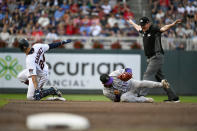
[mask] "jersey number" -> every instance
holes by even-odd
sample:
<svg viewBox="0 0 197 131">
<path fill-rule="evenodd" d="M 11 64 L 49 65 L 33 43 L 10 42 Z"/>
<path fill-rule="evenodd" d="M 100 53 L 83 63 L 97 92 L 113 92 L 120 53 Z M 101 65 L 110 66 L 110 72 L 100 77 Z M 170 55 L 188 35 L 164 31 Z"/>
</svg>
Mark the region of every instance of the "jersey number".
<svg viewBox="0 0 197 131">
<path fill-rule="evenodd" d="M 44 68 L 44 61 L 42 60 L 40 60 L 39 63 L 40 68 L 43 70 Z"/>
</svg>

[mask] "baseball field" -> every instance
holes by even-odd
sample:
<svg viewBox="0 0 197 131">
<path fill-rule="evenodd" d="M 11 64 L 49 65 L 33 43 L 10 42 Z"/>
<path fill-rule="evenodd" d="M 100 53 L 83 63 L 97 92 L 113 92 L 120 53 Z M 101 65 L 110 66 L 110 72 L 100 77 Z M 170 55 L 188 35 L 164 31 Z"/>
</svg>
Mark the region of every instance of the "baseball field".
<svg viewBox="0 0 197 131">
<path fill-rule="evenodd" d="M 83 116 L 87 118 L 90 123 L 90 128 L 86 131 L 145 131 L 149 130 L 156 131 L 197 131 L 197 96 L 181 96 L 181 103 L 165 103 L 161 101 L 168 98 L 165 96 L 150 96 L 155 99 L 155 103 L 115 103 L 110 101 L 102 95 L 64 95 L 63 97 L 67 99 L 67 101 L 49 101 L 45 100 L 39 101 L 26 101 L 26 94 L 0 94 L 0 131 L 30 131 L 26 126 L 26 117 L 31 114 L 46 112 L 56 112 L 71 113 Z M 55 131 L 64 129 L 52 129 Z"/>
</svg>

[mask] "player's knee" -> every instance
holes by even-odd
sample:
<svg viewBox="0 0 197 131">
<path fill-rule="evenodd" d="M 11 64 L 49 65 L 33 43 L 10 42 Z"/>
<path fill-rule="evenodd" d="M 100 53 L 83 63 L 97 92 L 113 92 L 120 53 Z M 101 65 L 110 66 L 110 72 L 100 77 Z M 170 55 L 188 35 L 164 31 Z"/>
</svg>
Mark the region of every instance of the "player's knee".
<svg viewBox="0 0 197 131">
<path fill-rule="evenodd" d="M 18 74 L 17 77 L 18 80 L 22 81 L 23 79 L 22 80 L 22 75 L 20 74 Z"/>
<path fill-rule="evenodd" d="M 25 77 L 21 74 L 20 73 L 17 77 L 18 80 L 22 82 L 24 82 L 28 80 L 29 79 L 25 79 Z"/>
<path fill-rule="evenodd" d="M 125 97 L 121 97 L 121 101 L 124 102 L 128 102 L 128 99 Z"/>
<path fill-rule="evenodd" d="M 122 102 L 128 102 L 129 101 L 126 93 L 122 94 L 122 95 L 120 99 Z"/>
<path fill-rule="evenodd" d="M 131 93 L 127 92 L 128 93 L 124 93 L 121 97 L 121 101 L 124 102 L 136 102 L 135 98 Z"/>
</svg>

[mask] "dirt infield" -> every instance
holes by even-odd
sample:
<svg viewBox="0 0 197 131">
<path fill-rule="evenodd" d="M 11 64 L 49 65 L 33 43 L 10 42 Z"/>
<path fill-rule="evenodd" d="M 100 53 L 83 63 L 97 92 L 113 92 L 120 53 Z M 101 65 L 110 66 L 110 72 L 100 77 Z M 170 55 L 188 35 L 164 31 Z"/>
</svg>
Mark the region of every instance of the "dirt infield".
<svg viewBox="0 0 197 131">
<path fill-rule="evenodd" d="M 177 103 L 175 104 L 169 103 L 121 103 L 105 102 L 71 101 L 63 102 L 57 101 L 26 101 L 12 100 L 11 102 L 0 109 L 0 131 L 28 131 L 25 125 L 26 120 L 26 116 L 36 113 L 47 112 L 61 112 L 78 114 L 84 116 L 88 118 L 91 124 L 89 131 L 119 131 L 135 131 L 133 130 L 142 131 L 140 130 L 146 131 L 151 129 L 159 131 L 174 130 L 178 131 L 182 130 L 186 131 L 191 130 L 197 130 L 197 104 L 187 103 Z"/>
</svg>

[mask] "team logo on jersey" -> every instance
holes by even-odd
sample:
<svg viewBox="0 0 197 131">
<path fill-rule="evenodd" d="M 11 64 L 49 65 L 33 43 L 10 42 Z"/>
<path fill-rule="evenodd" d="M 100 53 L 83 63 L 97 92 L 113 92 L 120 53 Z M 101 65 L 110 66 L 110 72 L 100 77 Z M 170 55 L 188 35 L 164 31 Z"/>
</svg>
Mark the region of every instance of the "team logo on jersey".
<svg viewBox="0 0 197 131">
<path fill-rule="evenodd" d="M 12 59 L 12 57 L 8 55 L 9 56 L 5 56 L 4 60 L 3 58 L 0 58 L 0 78 L 5 77 L 6 80 L 10 80 L 13 76 L 14 77 L 16 78 L 19 72 L 23 69 L 22 65 L 20 65 L 17 58 Z"/>
</svg>

